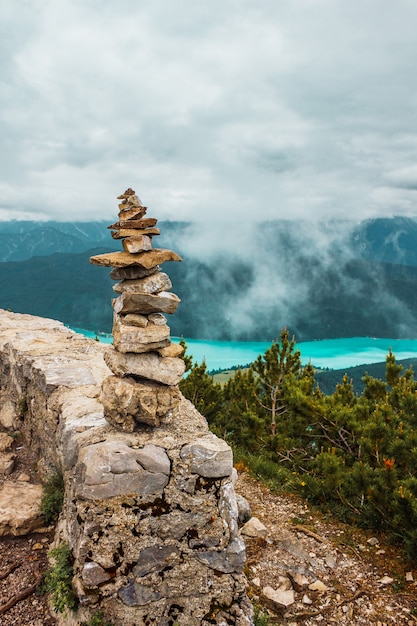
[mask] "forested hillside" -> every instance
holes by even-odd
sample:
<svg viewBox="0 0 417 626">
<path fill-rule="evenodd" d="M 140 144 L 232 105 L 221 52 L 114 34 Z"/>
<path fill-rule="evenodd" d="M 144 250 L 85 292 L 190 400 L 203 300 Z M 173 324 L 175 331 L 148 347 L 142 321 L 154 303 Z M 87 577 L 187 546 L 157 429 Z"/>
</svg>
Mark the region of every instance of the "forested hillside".
<svg viewBox="0 0 417 626">
<path fill-rule="evenodd" d="M 222 340 L 273 340 L 282 326 L 287 326 L 299 341 L 350 336 L 415 337 L 417 326 L 417 226 L 414 220 L 398 218 L 391 220 L 372 220 L 361 224 L 337 223 L 310 226 L 306 223 L 280 221 L 246 226 L 243 230 L 221 227 L 171 222 L 161 222 L 161 237 L 155 237 L 154 246 L 174 248 L 183 258 L 183 263 L 167 263 L 164 268 L 171 277 L 174 291 L 182 300 L 177 312 L 169 321 L 173 335 Z M 112 323 L 110 298 L 114 295 L 107 270 L 89 265 L 89 255 L 120 248 L 120 243 L 112 239 L 104 223 L 58 223 L 9 222 L 1 224 L 0 307 L 59 319 L 68 324 L 96 331 L 110 332 Z"/>
</svg>

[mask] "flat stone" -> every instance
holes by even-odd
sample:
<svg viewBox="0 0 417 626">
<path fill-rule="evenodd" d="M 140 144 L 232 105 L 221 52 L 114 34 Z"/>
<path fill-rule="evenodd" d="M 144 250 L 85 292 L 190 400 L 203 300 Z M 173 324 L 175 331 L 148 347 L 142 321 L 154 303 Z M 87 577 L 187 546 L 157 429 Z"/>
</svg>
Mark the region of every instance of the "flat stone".
<svg viewBox="0 0 417 626">
<path fill-rule="evenodd" d="M 288 607 L 295 603 L 295 599 L 294 590 L 286 590 L 274 589 L 267 585 L 262 591 L 263 596 L 269 600 L 272 606 L 276 607 L 279 611 Z"/>
<path fill-rule="evenodd" d="M 242 527 L 241 532 L 244 536 L 254 537 L 265 538 L 268 533 L 267 529 L 263 523 L 259 519 L 255 517 L 251 517 L 247 523 Z"/>
<path fill-rule="evenodd" d="M 144 469 L 140 462 L 140 455 L 138 450 L 131 448 L 124 442 L 115 440 L 107 440 L 107 441 L 87 446 L 80 451 L 80 462 L 77 469 L 76 483 L 75 488 L 78 495 L 86 499 L 103 499 L 123 495 L 136 495 L 143 498 L 147 501 L 162 496 L 163 489 L 167 485 L 169 478 L 163 471 L 155 472 Z M 166 466 L 166 460 L 159 462 L 158 467 L 163 470 Z M 156 460 L 153 467 L 157 465 Z"/>
<path fill-rule="evenodd" d="M 137 563 L 133 569 L 133 574 L 137 577 L 143 577 L 150 573 L 159 572 L 166 568 L 168 566 L 172 566 L 179 558 L 178 549 L 171 545 L 155 545 L 140 551 Z"/>
<path fill-rule="evenodd" d="M 123 280 L 113 286 L 113 290 L 117 293 L 147 293 L 154 294 L 163 291 L 169 291 L 172 287 L 171 281 L 166 273 L 162 272 L 159 272 L 143 278 L 128 280 Z"/>
<path fill-rule="evenodd" d="M 236 494 L 236 499 L 238 510 L 238 522 L 241 524 L 245 524 L 251 517 L 251 509 L 250 504 L 246 498 L 240 494 Z"/>
<path fill-rule="evenodd" d="M 172 386 L 158 385 L 154 383 L 140 383 L 131 377 L 120 378 L 116 376 L 109 376 L 103 381 L 102 392 L 102 401 L 105 419 L 116 428 L 126 432 L 132 432 L 141 424 L 147 424 L 153 426 L 160 426 L 167 414 L 179 404 L 180 394 L 178 387 Z"/>
<path fill-rule="evenodd" d="M 161 325 L 149 324 L 145 327 L 133 326 L 123 323 L 123 319 L 119 315 L 115 314 L 113 328 L 113 344 L 115 349 L 122 353 L 133 352 L 138 353 L 147 352 L 169 345 L 170 341 L 170 330 L 168 325 Z"/>
<path fill-rule="evenodd" d="M 123 317 L 123 323 L 129 325 L 144 328 L 148 325 L 149 321 L 147 316 L 139 314 L 128 314 L 124 316 Z"/>
<path fill-rule="evenodd" d="M 84 585 L 89 588 L 96 587 L 101 584 L 107 581 L 112 577 L 103 567 L 93 561 L 91 562 L 87 562 L 83 567 L 81 575 Z"/>
<path fill-rule="evenodd" d="M 139 354 L 131 353 L 122 353 L 118 352 L 110 345 L 104 356 L 105 363 L 116 376 L 134 375 L 147 380 L 154 381 L 167 385 L 177 385 L 180 381 L 185 371 L 185 364 L 182 359 L 170 357 L 161 357 L 157 353 L 151 352 Z"/>
<path fill-rule="evenodd" d="M 35 485 L 22 482 L 5 481 L 0 487 L 0 536 L 12 535 L 13 536 L 19 536 L 28 534 L 38 529 L 43 526 L 44 522 L 40 509 L 43 492 L 42 485 Z"/>
<path fill-rule="evenodd" d="M 122 587 L 118 592 L 118 596 L 122 601 L 122 602 L 128 606 L 142 606 L 158 600 L 163 596 L 160 592 L 152 590 L 152 588 L 142 585 L 133 581 L 131 581 L 126 587 Z"/>
<path fill-rule="evenodd" d="M 245 547 L 242 539 L 238 537 L 231 542 L 226 549 L 221 551 L 211 550 L 199 552 L 195 554 L 195 558 L 200 562 L 205 564 L 212 569 L 225 573 L 230 573 L 234 572 L 241 573 L 245 564 L 246 556 Z"/>
<path fill-rule="evenodd" d="M 164 357 L 180 357 L 182 356 L 184 352 L 184 347 L 179 344 L 174 343 L 170 343 L 168 346 L 161 348 L 157 350 L 158 354 Z"/>
<path fill-rule="evenodd" d="M 312 591 L 317 591 L 322 592 L 327 591 L 328 588 L 326 584 L 321 581 L 321 580 L 318 579 L 312 583 L 308 585 L 308 589 Z"/>
<path fill-rule="evenodd" d="M 129 280 L 141 278 L 152 275 L 160 271 L 159 265 L 148 269 L 137 266 L 132 265 L 127 267 L 121 268 L 116 268 L 112 269 L 109 276 L 113 280 L 122 280 L 127 279 Z"/>
<path fill-rule="evenodd" d="M 122 214 L 121 219 L 117 222 L 107 227 L 108 229 L 117 230 L 126 228 L 129 229 L 145 229 L 150 228 L 155 226 L 158 220 L 155 218 L 151 218 L 135 219 L 135 217 L 129 219 L 125 219 L 126 215 Z"/>
<path fill-rule="evenodd" d="M 210 433 L 185 446 L 181 450 L 180 455 L 183 460 L 190 462 L 190 471 L 206 478 L 218 478 L 231 475 L 233 468 L 233 458 L 232 451 L 226 442 L 212 433 Z"/>
<path fill-rule="evenodd" d="M 97 255 L 90 257 L 90 263 L 101 266 L 123 268 L 128 266 L 135 265 L 148 269 L 162 263 L 169 261 L 182 261 L 181 257 L 176 253 L 170 250 L 161 248 L 156 248 L 147 252 L 142 252 L 134 255 L 127 252 L 114 252 Z"/>
<path fill-rule="evenodd" d="M 174 313 L 178 306 L 180 299 L 178 296 L 170 292 L 161 292 L 156 294 L 144 293 L 128 293 L 124 292 L 117 298 L 113 302 L 114 312 L 123 314 L 128 313 L 134 313 L 147 314 L 155 312 L 160 312 L 170 314 Z"/>
<path fill-rule="evenodd" d="M 148 251 L 152 249 L 152 238 L 148 235 L 144 235 L 134 234 L 134 235 L 124 238 L 122 242 L 123 248 L 126 252 L 134 254 L 139 253 L 144 251 Z"/>
<path fill-rule="evenodd" d="M 167 318 L 161 313 L 159 312 L 155 312 L 157 313 L 152 313 L 148 315 L 148 320 L 153 323 L 157 325 L 162 325 L 166 323 L 167 322 Z"/>
</svg>

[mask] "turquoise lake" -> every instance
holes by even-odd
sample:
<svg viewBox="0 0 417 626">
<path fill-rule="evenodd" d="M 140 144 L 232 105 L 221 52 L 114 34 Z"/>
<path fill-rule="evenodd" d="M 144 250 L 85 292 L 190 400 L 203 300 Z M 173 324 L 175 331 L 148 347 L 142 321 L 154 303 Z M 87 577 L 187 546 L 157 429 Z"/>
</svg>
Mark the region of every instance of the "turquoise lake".
<svg viewBox="0 0 417 626">
<path fill-rule="evenodd" d="M 391 348 L 397 359 L 417 358 L 417 339 L 400 339 L 355 337 L 342 339 L 331 339 L 309 342 L 300 342 L 295 346 L 301 351 L 302 361 L 306 365 L 309 361 L 318 368 L 341 369 L 359 365 L 385 361 L 386 355 Z M 270 346 L 271 342 L 232 342 L 208 341 L 185 338 L 188 354 L 193 355 L 194 360 L 200 363 L 205 359 L 208 370 L 226 369 L 239 365 L 245 365 L 255 360 L 259 354 L 263 354 Z M 90 331 L 74 328 L 72 330 L 94 339 L 96 334 Z M 112 343 L 112 335 L 98 335 L 99 340 L 106 343 Z M 173 342 L 179 342 L 179 338 L 172 337 Z"/>
</svg>

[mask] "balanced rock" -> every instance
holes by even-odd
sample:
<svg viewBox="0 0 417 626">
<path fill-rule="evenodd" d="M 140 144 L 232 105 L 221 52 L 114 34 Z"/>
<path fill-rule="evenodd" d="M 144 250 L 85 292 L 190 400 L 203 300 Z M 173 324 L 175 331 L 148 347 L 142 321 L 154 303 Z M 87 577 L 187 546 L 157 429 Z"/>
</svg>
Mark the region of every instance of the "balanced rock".
<svg viewBox="0 0 417 626">
<path fill-rule="evenodd" d="M 180 381 L 185 371 L 185 364 L 183 360 L 179 358 L 169 357 L 163 357 L 155 352 L 148 352 L 137 354 L 132 352 L 128 353 L 120 353 L 110 346 L 104 355 L 104 360 L 111 371 L 117 376 L 122 377 L 132 375 L 144 379 L 161 383 L 167 385 L 177 385 Z"/>
<path fill-rule="evenodd" d="M 122 245 L 125 251 L 133 254 L 151 250 L 152 248 L 152 238 L 147 235 L 140 235 L 136 234 L 123 239 Z"/>
<path fill-rule="evenodd" d="M 142 229 L 153 228 L 157 223 L 157 218 L 149 218 L 137 219 L 133 218 L 128 220 L 124 217 L 117 222 L 107 227 L 107 228 L 112 230 L 127 229 Z M 159 234 L 159 231 L 156 233 L 154 234 Z"/>
<path fill-rule="evenodd" d="M 157 350 L 158 354 L 164 357 L 180 357 L 182 356 L 184 352 L 184 348 L 180 344 L 174 343 L 170 343 L 168 346 L 161 348 Z"/>
<path fill-rule="evenodd" d="M 131 313 L 150 314 L 148 313 L 160 312 L 170 314 L 174 313 L 180 301 L 178 296 L 169 292 L 160 292 L 156 294 L 138 293 L 129 293 L 123 292 L 118 298 L 113 301 L 113 308 L 115 312 L 120 314 Z"/>
<path fill-rule="evenodd" d="M 159 272 L 146 277 L 130 280 L 123 280 L 120 282 L 113 285 L 113 290 L 117 293 L 157 293 L 163 291 L 167 291 L 172 288 L 172 284 L 167 274 L 163 272 Z"/>
<path fill-rule="evenodd" d="M 180 403 L 180 393 L 177 386 L 169 386 L 152 383 L 139 383 L 134 379 L 129 377 L 121 378 L 114 376 L 109 376 L 104 380 L 102 388 L 102 401 L 105 419 L 116 428 L 126 432 L 133 432 L 141 424 L 145 424 L 158 427 L 163 422 L 165 417 Z"/>
<path fill-rule="evenodd" d="M 115 313 L 114 318 L 113 331 L 114 345 L 115 349 L 122 353 L 131 352 L 141 353 L 146 352 L 169 345 L 170 341 L 170 330 L 168 325 L 157 325 L 150 323 L 144 327 L 128 325 L 123 322 L 123 318 Z"/>
<path fill-rule="evenodd" d="M 147 276 L 150 276 L 160 271 L 159 264 L 153 267 L 148 269 L 137 266 L 130 266 L 122 268 L 115 268 L 111 271 L 109 275 L 111 279 L 116 280 L 133 280 L 143 278 Z"/>
<path fill-rule="evenodd" d="M 101 266 L 122 268 L 134 265 L 149 269 L 161 263 L 168 261 L 182 261 L 181 257 L 173 251 L 161 248 L 156 248 L 147 252 L 142 252 L 134 255 L 127 252 L 114 252 L 97 255 L 90 257 L 90 263 Z"/>
</svg>

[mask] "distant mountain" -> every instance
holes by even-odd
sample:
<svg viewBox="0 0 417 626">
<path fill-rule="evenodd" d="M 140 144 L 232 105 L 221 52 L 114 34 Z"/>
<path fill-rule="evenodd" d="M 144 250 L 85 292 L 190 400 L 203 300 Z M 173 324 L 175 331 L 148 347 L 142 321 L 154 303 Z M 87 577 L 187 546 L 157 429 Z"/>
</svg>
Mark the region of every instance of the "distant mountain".
<svg viewBox="0 0 417 626">
<path fill-rule="evenodd" d="M 350 336 L 417 337 L 417 221 L 406 218 L 387 220 L 369 220 L 361 223 L 335 222 L 323 224 L 289 221 L 277 221 L 251 225 L 241 232 L 238 226 L 212 225 L 209 233 L 205 226 L 180 222 L 160 222 L 161 235 L 155 242 L 154 246 L 172 248 L 183 257 L 183 263 L 168 263 L 163 267 L 172 280 L 173 290 L 182 300 L 177 312 L 169 319 L 172 335 L 219 340 L 274 340 L 285 325 L 294 333 L 297 341 Z M 78 223 L 7 222 L 0 226 L 0 307 L 59 319 L 70 325 L 97 331 L 110 332 L 112 324 L 111 299 L 114 295 L 108 269 L 89 264 L 90 255 L 121 248 L 121 243 L 111 238 L 104 222 Z"/>
</svg>

